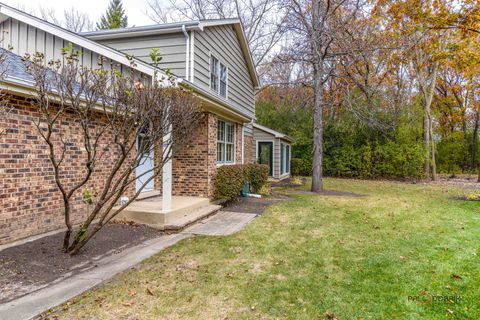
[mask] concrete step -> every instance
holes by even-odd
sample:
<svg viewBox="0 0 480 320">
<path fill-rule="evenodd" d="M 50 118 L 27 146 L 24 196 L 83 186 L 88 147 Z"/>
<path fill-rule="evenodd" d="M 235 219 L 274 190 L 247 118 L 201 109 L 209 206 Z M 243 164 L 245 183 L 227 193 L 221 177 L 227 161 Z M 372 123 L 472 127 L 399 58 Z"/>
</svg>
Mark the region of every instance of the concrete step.
<svg viewBox="0 0 480 320">
<path fill-rule="evenodd" d="M 214 214 L 223 207 L 219 205 L 215 205 L 211 204 L 200 208 L 185 214 L 181 217 L 177 217 L 176 219 L 169 222 L 165 225 L 164 230 L 167 232 L 177 232 L 189 226 L 198 221 L 210 216 Z"/>
</svg>

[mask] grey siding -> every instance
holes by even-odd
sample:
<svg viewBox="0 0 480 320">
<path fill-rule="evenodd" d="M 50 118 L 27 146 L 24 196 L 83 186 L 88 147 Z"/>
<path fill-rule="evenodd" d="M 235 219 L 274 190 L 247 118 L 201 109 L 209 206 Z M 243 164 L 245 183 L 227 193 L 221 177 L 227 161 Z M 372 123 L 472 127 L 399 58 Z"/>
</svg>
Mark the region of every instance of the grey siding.
<svg viewBox="0 0 480 320">
<path fill-rule="evenodd" d="M 194 39 L 194 83 L 199 86 L 210 91 L 210 55 L 213 55 L 228 67 L 228 101 L 237 109 L 253 118 L 255 113 L 254 90 L 253 84 L 236 33 L 231 25 L 206 27 L 203 32 L 195 32 Z"/>
<path fill-rule="evenodd" d="M 265 132 L 257 128 L 253 128 L 253 139 L 254 143 L 253 148 L 253 158 L 256 162 L 258 158 L 258 141 L 273 141 L 273 177 L 278 179 L 280 170 L 279 165 L 279 144 L 275 136 L 267 132 Z"/>
<path fill-rule="evenodd" d="M 253 128 L 253 139 L 254 143 L 253 150 L 253 159 L 257 160 L 258 146 L 258 141 L 274 141 L 273 150 L 273 178 L 280 179 L 284 179 L 290 176 L 289 172 L 282 175 L 280 174 L 281 170 L 280 169 L 281 143 L 283 143 L 291 146 L 289 142 L 276 137 L 272 134 L 264 131 L 257 128 Z"/>
<path fill-rule="evenodd" d="M 160 65 L 161 68 L 171 70 L 173 74 L 183 78 L 185 77 L 186 59 L 186 40 L 183 33 L 172 33 L 174 34 L 169 34 L 118 39 L 104 40 L 98 40 L 98 42 L 125 53 L 133 56 L 148 63 L 151 63 L 150 54 L 152 48 L 159 48 L 162 58 Z"/>
<path fill-rule="evenodd" d="M 0 46 L 5 49 L 10 49 L 16 55 L 23 56 L 27 53 L 32 54 L 39 52 L 44 53 L 46 61 L 59 59 L 62 60 L 61 50 L 69 44 L 63 39 L 14 19 L 10 18 L 0 24 L 0 34 L 2 38 Z M 82 52 L 81 58 L 83 65 L 89 68 L 98 68 L 99 54 L 80 47 L 75 47 Z M 129 67 L 124 67 L 123 72 L 129 70 Z M 108 60 L 103 64 L 108 67 Z"/>
</svg>

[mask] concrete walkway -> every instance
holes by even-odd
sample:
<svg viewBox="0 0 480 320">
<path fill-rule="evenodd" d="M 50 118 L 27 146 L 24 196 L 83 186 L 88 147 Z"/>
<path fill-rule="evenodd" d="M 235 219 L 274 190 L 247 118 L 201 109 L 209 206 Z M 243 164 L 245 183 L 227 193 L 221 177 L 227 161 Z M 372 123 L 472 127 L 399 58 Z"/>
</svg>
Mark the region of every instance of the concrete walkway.
<svg viewBox="0 0 480 320">
<path fill-rule="evenodd" d="M 136 265 L 145 259 L 154 255 L 183 239 L 196 235 L 227 235 L 239 231 L 254 219 L 258 215 L 247 213 L 220 211 L 216 215 L 197 223 L 177 234 L 168 235 L 149 240 L 140 245 L 125 250 L 118 254 L 107 257 L 99 261 L 96 268 L 68 278 L 61 282 L 54 284 L 12 301 L 0 305 L 0 320 L 15 320 L 30 319 L 94 287 L 111 278 L 115 275 Z"/>
</svg>

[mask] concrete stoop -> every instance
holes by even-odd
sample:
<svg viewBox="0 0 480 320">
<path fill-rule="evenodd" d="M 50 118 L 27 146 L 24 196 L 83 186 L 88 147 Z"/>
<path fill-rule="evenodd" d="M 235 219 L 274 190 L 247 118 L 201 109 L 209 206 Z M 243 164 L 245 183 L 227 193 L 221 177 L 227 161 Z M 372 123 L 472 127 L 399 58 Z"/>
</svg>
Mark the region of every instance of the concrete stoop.
<svg viewBox="0 0 480 320">
<path fill-rule="evenodd" d="M 154 196 L 133 202 L 118 215 L 114 220 L 123 220 L 132 221 L 139 224 L 144 224 L 160 230 L 173 232 L 181 230 L 197 221 L 209 216 L 221 209 L 220 205 L 211 204 L 208 198 L 178 196 L 172 197 L 172 210 L 164 212 L 162 206 L 162 198 L 158 196 Z"/>
<path fill-rule="evenodd" d="M 200 208 L 171 221 L 164 226 L 164 230 L 167 232 L 177 232 L 182 230 L 198 221 L 206 218 L 214 214 L 220 210 L 223 206 L 210 204 L 210 205 Z"/>
</svg>

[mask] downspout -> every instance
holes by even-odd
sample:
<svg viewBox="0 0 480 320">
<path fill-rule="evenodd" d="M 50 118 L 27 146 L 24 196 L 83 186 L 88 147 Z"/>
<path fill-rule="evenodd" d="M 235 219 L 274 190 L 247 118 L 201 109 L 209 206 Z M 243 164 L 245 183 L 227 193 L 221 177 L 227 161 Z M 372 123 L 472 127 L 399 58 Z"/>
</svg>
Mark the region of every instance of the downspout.
<svg viewBox="0 0 480 320">
<path fill-rule="evenodd" d="M 182 27 L 182 31 L 186 39 L 186 61 L 185 78 L 188 82 L 189 78 L 189 74 L 190 68 L 189 69 L 190 59 L 190 38 L 188 32 L 187 32 L 185 24 L 183 24 Z"/>
<path fill-rule="evenodd" d="M 241 163 L 244 164 L 244 149 L 245 151 L 244 144 L 244 128 L 245 130 L 243 123 L 242 125 L 241 142 Z"/>
</svg>

